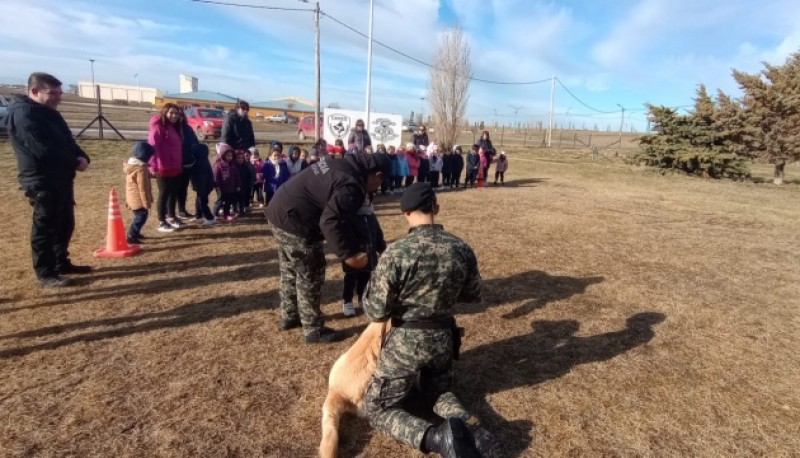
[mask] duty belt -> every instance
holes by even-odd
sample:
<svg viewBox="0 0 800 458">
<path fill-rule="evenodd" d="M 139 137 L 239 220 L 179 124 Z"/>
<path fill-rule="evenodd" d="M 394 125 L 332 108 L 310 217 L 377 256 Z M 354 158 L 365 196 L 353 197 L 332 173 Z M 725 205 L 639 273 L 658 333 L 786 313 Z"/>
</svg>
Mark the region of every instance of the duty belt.
<svg viewBox="0 0 800 458">
<path fill-rule="evenodd" d="M 439 320 L 432 321 L 414 320 L 405 321 L 400 318 L 391 317 L 392 328 L 420 329 L 431 330 L 448 329 L 452 329 L 456 327 L 456 323 L 454 318 L 450 317 Z"/>
</svg>

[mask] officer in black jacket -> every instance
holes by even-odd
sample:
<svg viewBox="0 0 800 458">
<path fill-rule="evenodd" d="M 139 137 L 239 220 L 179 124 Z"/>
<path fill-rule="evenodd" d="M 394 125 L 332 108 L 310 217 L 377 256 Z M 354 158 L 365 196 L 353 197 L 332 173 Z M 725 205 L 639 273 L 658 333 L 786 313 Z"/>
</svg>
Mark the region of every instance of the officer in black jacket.
<svg viewBox="0 0 800 458">
<path fill-rule="evenodd" d="M 368 261 L 368 255 L 360 250 L 361 243 L 355 232 L 357 213 L 368 193 L 376 191 L 381 184 L 383 176 L 388 173 L 389 161 L 384 154 L 355 153 L 338 160 L 323 155 L 319 161 L 299 173 L 279 188 L 266 210 L 266 215 L 278 243 L 279 264 L 281 276 L 280 291 L 282 314 L 281 329 L 285 330 L 303 326 L 305 343 L 341 341 L 344 335 L 325 326 L 320 307 L 320 294 L 325 275 L 324 239 L 346 265 L 356 269 L 364 268 Z"/>
<path fill-rule="evenodd" d="M 74 206 L 73 183 L 77 171 L 84 171 L 88 168 L 90 160 L 87 154 L 77 145 L 67 124 L 56 108 L 61 101 L 62 83 L 52 75 L 44 73 L 34 73 L 29 76 L 26 95 L 16 95 L 9 107 L 6 124 L 18 162 L 18 180 L 33 209 L 33 221 L 31 233 L 31 243 L 33 266 L 39 283 L 44 286 L 57 287 L 69 285 L 70 280 L 60 275 L 88 273 L 92 267 L 73 265 L 69 258 L 68 246 L 74 230 Z"/>
</svg>

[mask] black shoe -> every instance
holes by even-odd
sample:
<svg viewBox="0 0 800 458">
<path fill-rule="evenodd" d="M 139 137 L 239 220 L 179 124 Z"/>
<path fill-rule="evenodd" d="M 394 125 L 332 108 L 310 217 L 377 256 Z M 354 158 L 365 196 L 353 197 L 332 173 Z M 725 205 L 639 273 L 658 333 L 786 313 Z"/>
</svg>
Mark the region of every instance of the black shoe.
<svg viewBox="0 0 800 458">
<path fill-rule="evenodd" d="M 299 318 L 283 318 L 280 323 L 280 329 L 286 331 L 284 330 L 288 330 L 301 327 L 302 324 Z"/>
<path fill-rule="evenodd" d="M 499 458 L 505 456 L 503 449 L 493 434 L 484 428 L 478 423 L 473 424 L 467 423 L 467 427 L 474 438 L 476 447 L 483 458 Z"/>
<path fill-rule="evenodd" d="M 180 218 L 187 219 L 193 218 L 196 216 L 185 211 L 179 211 L 176 215 Z"/>
<path fill-rule="evenodd" d="M 67 263 L 61 266 L 57 267 L 58 273 L 62 275 L 67 274 L 87 274 L 92 272 L 92 267 L 87 265 L 75 265 L 68 261 Z"/>
<path fill-rule="evenodd" d="M 62 287 L 70 285 L 71 281 L 67 278 L 57 275 L 53 276 L 41 277 L 37 278 L 37 282 L 42 286 L 47 287 Z"/>
<path fill-rule="evenodd" d="M 475 441 L 465 422 L 459 418 L 448 418 L 438 426 L 429 428 L 424 437 L 423 442 L 423 451 L 439 453 L 444 458 L 481 458 L 480 453 L 475 446 Z"/>
<path fill-rule="evenodd" d="M 327 343 L 336 342 L 342 340 L 346 337 L 343 333 L 326 327 L 322 327 L 321 329 L 313 331 L 309 334 L 305 335 L 304 338 L 305 343 Z"/>
<path fill-rule="evenodd" d="M 141 244 L 142 242 L 141 238 L 134 236 L 132 237 L 130 236 L 126 238 L 127 243 L 130 244 Z"/>
</svg>

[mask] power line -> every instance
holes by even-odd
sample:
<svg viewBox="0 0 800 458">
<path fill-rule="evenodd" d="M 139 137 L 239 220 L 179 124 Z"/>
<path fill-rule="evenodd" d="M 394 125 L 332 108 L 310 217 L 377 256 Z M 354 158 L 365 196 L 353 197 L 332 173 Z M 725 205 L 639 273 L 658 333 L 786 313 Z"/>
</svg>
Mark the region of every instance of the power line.
<svg viewBox="0 0 800 458">
<path fill-rule="evenodd" d="M 535 81 L 525 82 L 512 82 L 496 81 L 473 77 L 469 77 L 468 80 L 490 84 L 505 85 L 531 85 L 544 83 L 550 81 L 550 78 Z M 396 49 L 377 40 L 373 40 L 373 42 L 395 53 L 415 62 L 427 67 L 442 70 L 435 67 L 431 64 Z M 325 12 L 322 12 L 322 14 L 341 26 L 365 38 L 369 39 L 369 36 L 349 25 Z"/>
<path fill-rule="evenodd" d="M 574 99 L 579 103 L 590 110 L 594 111 L 598 113 L 609 114 L 617 113 L 617 111 L 605 111 L 597 109 L 589 105 L 579 98 L 574 94 L 561 82 L 559 78 L 556 77 L 555 79 L 564 90 Z"/>
<path fill-rule="evenodd" d="M 298 8 L 276 7 L 270 6 L 249 4 L 229 2 L 220 1 L 212 0 L 187 0 L 189 1 L 199 3 L 226 6 L 245 8 L 256 9 L 272 10 L 291 11 L 300 11 L 313 12 L 315 9 L 305 8 Z"/>
</svg>

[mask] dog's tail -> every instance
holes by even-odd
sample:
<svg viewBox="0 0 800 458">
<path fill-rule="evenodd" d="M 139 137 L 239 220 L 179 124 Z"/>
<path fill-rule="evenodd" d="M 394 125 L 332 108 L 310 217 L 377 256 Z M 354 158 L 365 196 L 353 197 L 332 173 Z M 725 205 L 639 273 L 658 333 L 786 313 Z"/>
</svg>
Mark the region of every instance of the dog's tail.
<svg viewBox="0 0 800 458">
<path fill-rule="evenodd" d="M 350 410 L 348 401 L 339 393 L 334 390 L 329 391 L 323 406 L 322 413 L 322 437 L 319 450 L 321 458 L 336 458 L 339 439 L 339 428 L 341 416 Z"/>
</svg>

